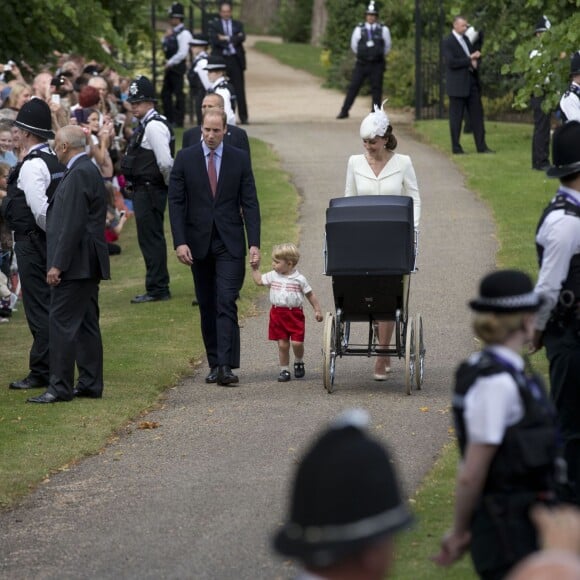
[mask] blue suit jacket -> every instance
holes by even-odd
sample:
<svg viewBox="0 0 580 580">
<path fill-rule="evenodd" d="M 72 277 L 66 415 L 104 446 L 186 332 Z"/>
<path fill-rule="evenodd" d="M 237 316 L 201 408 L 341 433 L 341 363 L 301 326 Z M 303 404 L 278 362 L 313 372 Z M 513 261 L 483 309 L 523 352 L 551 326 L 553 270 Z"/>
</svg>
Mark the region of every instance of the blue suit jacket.
<svg viewBox="0 0 580 580">
<path fill-rule="evenodd" d="M 201 143 L 181 150 L 176 156 L 169 182 L 168 204 L 174 247 L 185 244 L 189 246 L 194 259 L 202 259 L 206 257 L 210 249 L 213 227 L 217 230 L 230 255 L 241 258 L 246 254 L 246 237 L 248 246 L 260 246 L 260 212 L 254 178 L 249 155 L 240 149 L 224 144 L 220 170 L 215 198 L 211 191 L 206 164 Z"/>
</svg>

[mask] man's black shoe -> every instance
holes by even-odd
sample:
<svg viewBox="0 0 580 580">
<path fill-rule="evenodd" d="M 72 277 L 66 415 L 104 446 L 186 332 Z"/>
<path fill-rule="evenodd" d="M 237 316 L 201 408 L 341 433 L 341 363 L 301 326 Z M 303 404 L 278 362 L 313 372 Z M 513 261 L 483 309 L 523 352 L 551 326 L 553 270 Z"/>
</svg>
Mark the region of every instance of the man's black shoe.
<svg viewBox="0 0 580 580">
<path fill-rule="evenodd" d="M 205 381 L 206 383 L 213 384 L 217 382 L 218 378 L 218 366 L 213 366 L 210 370 L 209 374 L 206 376 Z"/>
<path fill-rule="evenodd" d="M 493 154 L 496 152 L 488 147 L 486 147 L 486 148 L 480 151 L 478 151 L 478 153 L 485 154 Z"/>
<path fill-rule="evenodd" d="M 28 398 L 26 402 L 33 403 L 39 403 L 44 404 L 61 402 L 65 402 L 65 399 L 62 399 L 54 395 L 47 391 L 42 394 L 35 397 Z"/>
<path fill-rule="evenodd" d="M 84 389 L 73 388 L 73 396 L 76 398 L 87 398 L 98 399 L 102 398 L 102 393 L 96 394 L 88 390 Z"/>
<path fill-rule="evenodd" d="M 196 298 L 193 298 L 192 301 L 192 306 L 199 306 L 199 303 Z"/>
<path fill-rule="evenodd" d="M 551 166 L 549 163 L 538 166 L 534 166 L 533 169 L 535 170 L 544 172 L 548 170 Z"/>
<path fill-rule="evenodd" d="M 457 149 L 453 150 L 453 154 L 458 155 L 465 154 L 464 150 L 461 148 L 462 149 Z"/>
<path fill-rule="evenodd" d="M 235 386 L 235 384 L 239 382 L 239 379 L 232 371 L 229 365 L 222 365 L 218 367 L 217 384 L 221 386 Z"/>
<path fill-rule="evenodd" d="M 349 118 L 349 114 L 347 113 L 341 112 L 337 115 L 336 119 L 344 119 Z"/>
<path fill-rule="evenodd" d="M 40 382 L 36 380 L 29 377 L 24 378 L 24 379 L 11 382 L 9 385 L 9 389 L 24 390 L 36 388 L 45 388 L 48 386 L 47 383 Z"/>
<path fill-rule="evenodd" d="M 170 299 L 170 294 L 163 295 L 159 296 L 154 296 L 147 294 L 141 294 L 143 295 L 138 295 L 131 299 L 131 304 L 137 304 L 158 301 L 165 301 Z"/>
</svg>

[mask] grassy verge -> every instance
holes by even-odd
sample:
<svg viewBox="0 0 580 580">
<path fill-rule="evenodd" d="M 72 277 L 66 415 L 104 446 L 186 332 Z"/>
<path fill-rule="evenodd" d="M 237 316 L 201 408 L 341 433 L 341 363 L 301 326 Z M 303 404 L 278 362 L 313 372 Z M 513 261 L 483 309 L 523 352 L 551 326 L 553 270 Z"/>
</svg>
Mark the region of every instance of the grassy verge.
<svg viewBox="0 0 580 580">
<path fill-rule="evenodd" d="M 321 60 L 322 52 L 320 48 L 304 44 L 294 43 L 275 43 L 264 41 L 259 41 L 255 43 L 254 48 L 259 51 L 275 58 L 282 63 L 297 69 L 303 70 L 311 74 L 324 80 L 326 77 L 326 70 Z"/>
<path fill-rule="evenodd" d="M 104 399 L 96 401 L 81 399 L 67 404 L 49 405 L 26 405 L 25 400 L 31 393 L 11 391 L 6 388 L 9 381 L 27 374 L 30 338 L 21 303 L 9 323 L 0 326 L 0 379 L 0 506 L 10 506 L 51 473 L 85 456 L 98 452 L 116 432 L 159 400 L 160 394 L 186 376 L 203 360 L 203 348 L 199 328 L 199 311 L 191 306 L 192 279 L 190 270 L 178 263 L 170 246 L 169 254 L 172 300 L 156 304 L 130 305 L 130 298 L 144 290 L 144 265 L 137 243 L 134 221 L 130 219 L 121 236 L 122 254 L 112 258 L 112 279 L 101 284 L 100 299 L 106 382 Z M 273 243 L 283 239 L 296 240 L 298 195 L 285 174 L 280 171 L 278 160 L 264 143 L 252 139 L 252 155 L 262 212 L 262 246 L 267 257 Z M 258 291 L 248 275 L 240 302 L 240 313 L 248 315 Z M 167 240 L 171 246 L 171 236 L 167 229 Z"/>
</svg>

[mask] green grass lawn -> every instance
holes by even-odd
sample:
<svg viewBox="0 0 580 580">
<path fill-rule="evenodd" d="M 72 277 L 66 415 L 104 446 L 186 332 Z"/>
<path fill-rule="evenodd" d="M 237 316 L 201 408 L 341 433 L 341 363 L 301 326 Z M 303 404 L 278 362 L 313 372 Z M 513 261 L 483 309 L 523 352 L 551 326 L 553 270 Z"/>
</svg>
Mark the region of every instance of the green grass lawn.
<svg viewBox="0 0 580 580">
<path fill-rule="evenodd" d="M 323 52 L 320 48 L 304 44 L 296 43 L 275 43 L 264 41 L 257 41 L 254 46 L 257 50 L 275 58 L 282 63 L 297 69 L 303 70 L 323 80 L 326 78 L 326 70 L 324 66 L 322 57 Z"/>
<path fill-rule="evenodd" d="M 104 346 L 105 395 L 102 400 L 77 399 L 70 403 L 53 405 L 31 405 L 24 402 L 31 394 L 7 389 L 8 383 L 27 374 L 28 356 L 31 340 L 21 303 L 9 323 L 0 326 L 0 494 L 0 506 L 10 506 L 50 474 L 85 456 L 96 453 L 121 429 L 147 409 L 155 405 L 164 391 L 192 372 L 197 365 L 206 366 L 199 327 L 199 310 L 191 306 L 193 287 L 190 269 L 178 263 L 172 250 L 168 219 L 166 219 L 172 301 L 132 306 L 129 301 L 135 295 L 144 291 L 145 267 L 137 244 L 134 220 L 130 219 L 121 235 L 122 255 L 111 257 L 112 279 L 101 283 L 100 292 L 101 324 Z M 251 140 L 252 156 L 262 213 L 262 246 L 266 261 L 273 243 L 283 240 L 296 240 L 298 194 L 280 169 L 278 160 L 263 142 Z M 259 290 L 247 275 L 240 302 L 241 315 L 252 313 L 252 302 Z"/>
</svg>

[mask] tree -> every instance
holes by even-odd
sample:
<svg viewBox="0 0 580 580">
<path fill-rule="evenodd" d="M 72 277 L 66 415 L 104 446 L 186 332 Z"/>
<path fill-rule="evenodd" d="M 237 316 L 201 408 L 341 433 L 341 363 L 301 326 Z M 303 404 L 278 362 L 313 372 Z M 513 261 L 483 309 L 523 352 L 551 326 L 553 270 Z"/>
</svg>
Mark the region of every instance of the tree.
<svg viewBox="0 0 580 580">
<path fill-rule="evenodd" d="M 101 62 L 110 63 L 114 60 L 103 48 L 102 40 L 117 50 L 132 52 L 138 49 L 137 39 L 150 34 L 148 17 L 151 5 L 145 0 L 124 0 L 120 2 L 109 0 L 30 0 L 24 2 L 17 0 L 3 0 L 0 4 L 0 21 L 4 32 L 0 48 L 0 62 L 5 62 L 10 59 L 25 65 L 32 71 L 55 60 L 55 51 L 62 53 L 74 52 Z"/>
<path fill-rule="evenodd" d="M 242 2 L 240 18 L 244 23 L 246 28 L 253 31 L 263 33 L 271 32 L 277 23 L 281 4 L 281 0 L 247 0 Z"/>
<path fill-rule="evenodd" d="M 328 14 L 326 6 L 326 0 L 314 0 L 312 12 L 311 31 L 311 44 L 318 47 L 321 43 L 326 27 L 328 19 Z"/>
</svg>

